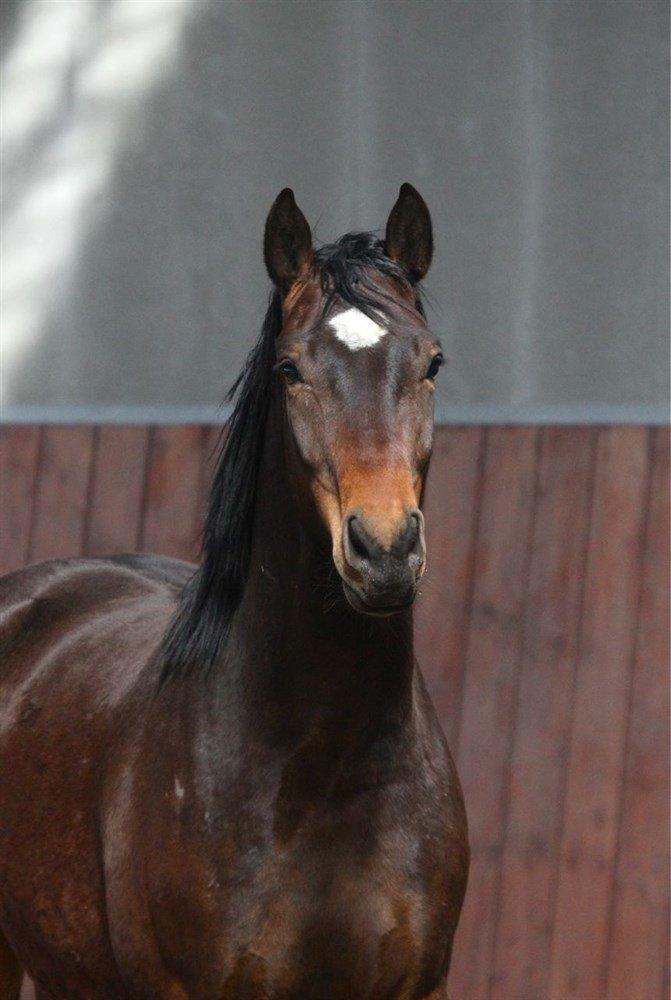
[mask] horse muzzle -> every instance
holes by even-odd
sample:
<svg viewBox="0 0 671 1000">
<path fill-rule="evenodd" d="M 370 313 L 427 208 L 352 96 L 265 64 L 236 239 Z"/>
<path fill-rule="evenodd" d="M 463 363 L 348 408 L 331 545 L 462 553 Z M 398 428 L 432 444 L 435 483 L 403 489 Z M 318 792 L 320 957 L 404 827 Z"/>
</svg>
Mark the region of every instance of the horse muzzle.
<svg viewBox="0 0 671 1000">
<path fill-rule="evenodd" d="M 375 530 L 375 525 L 359 511 L 350 511 L 344 519 L 342 527 L 342 550 L 344 558 L 343 587 L 350 605 L 360 613 L 383 616 L 397 613 L 409 607 L 415 599 L 418 582 L 424 570 L 426 555 L 423 515 L 417 507 L 408 512 L 389 543 L 382 540 L 381 532 Z"/>
</svg>

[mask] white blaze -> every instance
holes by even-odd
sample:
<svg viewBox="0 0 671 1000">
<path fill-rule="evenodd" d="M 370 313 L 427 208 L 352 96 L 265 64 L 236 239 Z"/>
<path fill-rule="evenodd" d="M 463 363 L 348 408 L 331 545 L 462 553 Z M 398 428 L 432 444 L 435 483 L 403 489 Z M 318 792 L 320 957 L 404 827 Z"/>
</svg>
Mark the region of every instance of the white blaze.
<svg viewBox="0 0 671 1000">
<path fill-rule="evenodd" d="M 338 314 L 330 320 L 330 325 L 334 331 L 336 337 L 350 349 L 355 350 L 374 346 L 388 332 L 386 328 L 378 324 L 356 308 L 351 308 Z"/>
</svg>

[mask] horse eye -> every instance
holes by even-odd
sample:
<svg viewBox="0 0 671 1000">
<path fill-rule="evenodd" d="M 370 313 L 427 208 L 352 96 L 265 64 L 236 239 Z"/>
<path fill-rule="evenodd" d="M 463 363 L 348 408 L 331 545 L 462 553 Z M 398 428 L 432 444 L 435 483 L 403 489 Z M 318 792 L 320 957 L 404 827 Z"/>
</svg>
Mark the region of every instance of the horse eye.
<svg viewBox="0 0 671 1000">
<path fill-rule="evenodd" d="M 289 385 L 292 385 L 304 381 L 300 372 L 296 365 L 288 359 L 284 359 L 277 364 L 276 369 L 282 374 Z"/>
<path fill-rule="evenodd" d="M 443 355 L 439 353 L 434 356 L 431 361 L 425 377 L 431 381 L 435 380 L 439 370 L 444 361 Z"/>
</svg>

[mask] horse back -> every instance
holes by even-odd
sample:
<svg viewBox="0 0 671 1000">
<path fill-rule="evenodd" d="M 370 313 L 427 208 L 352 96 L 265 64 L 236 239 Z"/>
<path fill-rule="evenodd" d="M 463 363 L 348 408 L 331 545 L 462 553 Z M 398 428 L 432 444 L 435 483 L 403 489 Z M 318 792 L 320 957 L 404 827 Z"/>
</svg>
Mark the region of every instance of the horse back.
<svg viewBox="0 0 671 1000">
<path fill-rule="evenodd" d="M 26 678 L 40 664 L 40 673 L 48 672 L 48 665 L 63 667 L 62 656 L 69 658 L 78 651 L 86 652 L 86 636 L 94 632 L 96 638 L 119 631 L 133 621 L 148 623 L 158 615 L 166 622 L 172 612 L 178 593 L 194 570 L 193 565 L 177 560 L 147 555 L 123 555 L 96 559 L 62 559 L 39 563 L 0 578 L 0 686 L 15 683 L 25 684 Z M 89 656 L 81 656 L 81 669 L 93 672 L 96 665 Z M 153 628 L 146 641 L 154 639 Z"/>
<path fill-rule="evenodd" d="M 0 753 L 14 740 L 31 742 L 43 728 L 55 748 L 61 740 L 68 741 L 80 722 L 88 732 L 103 731 L 114 722 L 114 713 L 154 685 L 158 669 L 155 653 L 175 607 L 178 593 L 194 569 L 189 564 L 159 557 L 139 555 L 98 559 L 56 560 L 32 566 L 0 579 Z"/>
</svg>

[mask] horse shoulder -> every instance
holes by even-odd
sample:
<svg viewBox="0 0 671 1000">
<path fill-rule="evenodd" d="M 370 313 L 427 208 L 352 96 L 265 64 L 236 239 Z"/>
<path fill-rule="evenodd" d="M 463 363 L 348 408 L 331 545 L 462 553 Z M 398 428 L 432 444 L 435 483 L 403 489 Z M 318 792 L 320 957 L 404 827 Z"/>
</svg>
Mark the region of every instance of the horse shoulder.
<svg viewBox="0 0 671 1000">
<path fill-rule="evenodd" d="M 143 714 L 156 685 L 152 657 L 174 608 L 179 585 L 189 575 L 183 564 L 135 560 L 59 560 L 34 566 L 0 580 L 0 816 L 0 924 L 12 929 L 19 959 L 25 962 L 38 980 L 56 966 L 71 995 L 79 995 L 85 982 L 106 983 L 107 995 L 118 995 L 117 965 L 108 938 L 105 890 L 98 819 L 105 776 L 118 747 L 125 746 L 127 721 Z"/>
</svg>

